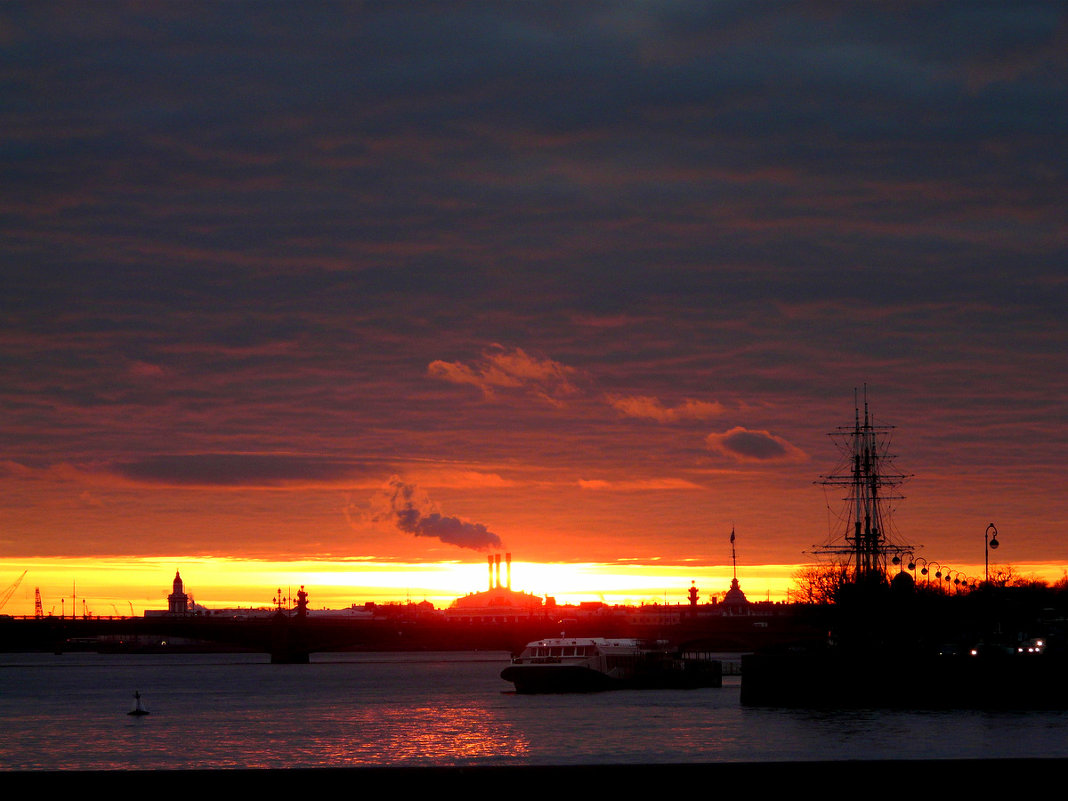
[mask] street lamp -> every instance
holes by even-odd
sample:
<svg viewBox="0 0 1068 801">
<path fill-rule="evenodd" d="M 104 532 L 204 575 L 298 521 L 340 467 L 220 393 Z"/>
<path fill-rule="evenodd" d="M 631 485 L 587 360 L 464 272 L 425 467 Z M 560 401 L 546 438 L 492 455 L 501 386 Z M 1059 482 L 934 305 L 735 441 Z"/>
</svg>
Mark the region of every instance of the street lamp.
<svg viewBox="0 0 1068 801">
<path fill-rule="evenodd" d="M 923 562 L 923 566 L 920 571 L 920 574 L 926 577 L 926 582 L 929 589 L 930 583 L 930 567 L 932 563 L 922 557 L 921 557 L 916 560 L 916 562 Z"/>
<path fill-rule="evenodd" d="M 914 556 L 911 551 L 906 551 L 902 553 L 895 554 L 892 560 L 892 564 L 900 567 L 901 572 L 904 572 L 907 558 L 907 569 L 914 571 L 915 569 L 915 565 Z"/>
<path fill-rule="evenodd" d="M 943 579 L 945 583 L 945 591 L 948 595 L 950 587 L 949 586 L 952 580 L 952 576 L 953 570 L 950 568 L 946 568 L 945 573 Z"/>
<path fill-rule="evenodd" d="M 931 563 L 937 566 L 934 575 L 938 583 L 939 591 L 946 592 L 948 588 L 948 584 L 951 580 L 951 568 L 942 566 L 938 563 Z M 942 583 L 943 581 L 947 582 L 945 588 Z"/>
<path fill-rule="evenodd" d="M 989 585 L 989 551 L 992 549 L 996 550 L 999 546 L 997 538 L 997 530 L 994 524 L 990 523 L 986 529 L 984 536 L 985 542 L 985 581 Z"/>
</svg>

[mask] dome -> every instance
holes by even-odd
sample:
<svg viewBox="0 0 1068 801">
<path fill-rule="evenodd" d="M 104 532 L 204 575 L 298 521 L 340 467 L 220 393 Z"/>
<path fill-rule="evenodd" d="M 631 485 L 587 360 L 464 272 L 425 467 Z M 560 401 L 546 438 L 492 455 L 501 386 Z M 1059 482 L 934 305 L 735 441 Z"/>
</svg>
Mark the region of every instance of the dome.
<svg viewBox="0 0 1068 801">
<path fill-rule="evenodd" d="M 741 589 L 737 578 L 732 579 L 731 587 L 727 592 L 724 599 L 724 604 L 730 606 L 747 606 L 749 602 Z"/>
<path fill-rule="evenodd" d="M 899 592 L 909 592 L 913 591 L 915 584 L 912 575 L 905 571 L 899 571 L 891 580 L 891 590 Z"/>
</svg>

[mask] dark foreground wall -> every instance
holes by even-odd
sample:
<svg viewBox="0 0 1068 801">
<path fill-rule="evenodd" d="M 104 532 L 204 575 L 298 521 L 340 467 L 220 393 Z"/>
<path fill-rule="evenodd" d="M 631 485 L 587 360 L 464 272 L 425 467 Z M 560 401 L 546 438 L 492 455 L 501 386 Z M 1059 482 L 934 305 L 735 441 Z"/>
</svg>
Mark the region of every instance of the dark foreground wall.
<svg viewBox="0 0 1068 801">
<path fill-rule="evenodd" d="M 590 793 L 592 797 L 632 797 L 637 786 L 672 794 L 717 794 L 733 790 L 732 795 L 796 794 L 800 788 L 816 789 L 821 798 L 855 798 L 857 782 L 883 781 L 890 788 L 982 788 L 987 795 L 1061 786 L 1068 762 L 1060 759 L 986 759 L 982 760 L 917 760 L 735 763 L 657 765 L 413 767 L 286 770 L 154 771 L 8 773 L 4 776 L 29 789 L 114 791 L 115 786 L 166 787 L 169 795 L 192 791 L 250 792 L 269 791 L 273 794 L 306 794 L 334 782 L 362 793 L 433 793 L 433 797 L 448 797 L 450 792 L 485 793 L 485 797 L 516 796 L 516 788 L 567 788 L 569 794 Z"/>
<path fill-rule="evenodd" d="M 568 636 L 637 637 L 668 640 L 671 644 L 713 651 L 746 651 L 778 643 L 810 640 L 820 632 L 801 616 L 776 615 L 773 619 L 756 616 L 727 617 L 710 616 L 676 625 L 655 627 L 630 625 L 622 618 L 604 618 L 564 624 L 548 618 L 511 623 L 464 623 L 434 619 L 383 619 L 357 621 L 326 618 L 264 618 L 240 620 L 190 616 L 184 617 L 65 619 L 0 619 L 0 651 L 48 651 L 103 650 L 132 652 L 159 650 L 235 650 L 271 653 L 281 649 L 299 653 L 356 650 L 380 651 L 403 650 L 501 650 L 516 653 L 529 641 L 550 637 Z"/>
</svg>

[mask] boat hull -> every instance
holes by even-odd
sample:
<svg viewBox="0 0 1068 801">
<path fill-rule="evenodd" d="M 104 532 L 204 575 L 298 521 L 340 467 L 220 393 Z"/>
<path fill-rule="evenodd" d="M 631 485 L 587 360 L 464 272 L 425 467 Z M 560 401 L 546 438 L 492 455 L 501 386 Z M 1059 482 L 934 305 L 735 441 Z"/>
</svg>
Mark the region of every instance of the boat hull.
<svg viewBox="0 0 1068 801">
<path fill-rule="evenodd" d="M 585 665 L 551 664 L 515 664 L 504 669 L 501 674 L 502 678 L 513 683 L 517 693 L 526 694 L 547 693 L 581 693 L 623 689 L 682 689 L 717 688 L 722 686 L 722 664 L 718 661 L 683 662 L 673 661 L 669 663 L 652 661 L 634 670 L 614 676 Z"/>
<path fill-rule="evenodd" d="M 501 674 L 502 678 L 513 683 L 517 693 L 526 694 L 549 693 L 575 693 L 598 692 L 623 687 L 622 682 L 598 671 L 582 665 L 538 664 L 528 665 L 513 665 L 504 669 Z"/>
</svg>

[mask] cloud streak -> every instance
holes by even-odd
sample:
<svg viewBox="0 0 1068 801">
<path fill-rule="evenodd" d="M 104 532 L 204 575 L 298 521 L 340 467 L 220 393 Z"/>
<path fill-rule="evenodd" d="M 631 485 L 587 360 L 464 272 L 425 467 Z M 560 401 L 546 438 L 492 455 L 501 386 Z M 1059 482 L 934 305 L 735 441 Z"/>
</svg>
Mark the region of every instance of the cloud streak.
<svg viewBox="0 0 1068 801">
<path fill-rule="evenodd" d="M 350 486 L 363 481 L 370 472 L 366 466 L 348 459 L 286 454 L 222 453 L 201 454 L 162 454 L 110 465 L 106 471 L 134 483 L 161 486 L 230 488 L 248 487 L 321 486 Z"/>
</svg>

